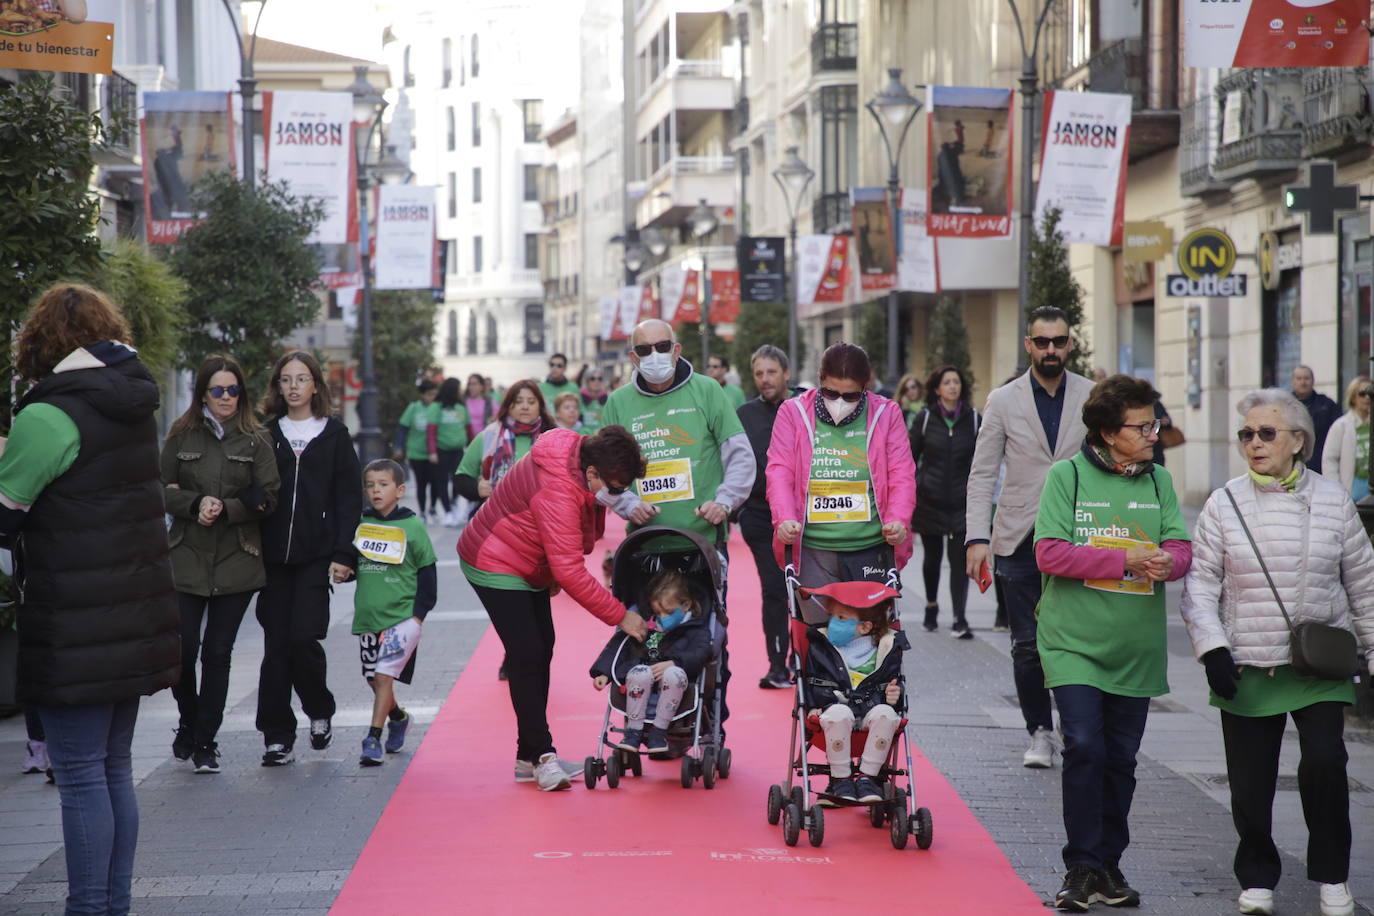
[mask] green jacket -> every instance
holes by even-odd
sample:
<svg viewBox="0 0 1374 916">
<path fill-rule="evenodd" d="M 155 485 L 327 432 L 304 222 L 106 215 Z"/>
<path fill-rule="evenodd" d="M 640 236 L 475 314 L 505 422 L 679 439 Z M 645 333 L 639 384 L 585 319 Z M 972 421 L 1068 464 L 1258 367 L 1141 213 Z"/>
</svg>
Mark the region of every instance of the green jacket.
<svg viewBox="0 0 1374 916">
<path fill-rule="evenodd" d="M 265 433 L 261 438 L 246 436 L 234 424 L 226 428 L 224 440 L 218 440 L 206 419 L 195 427 L 167 438 L 161 454 L 161 474 L 164 485 L 166 512 L 173 518 L 169 535 L 173 576 L 177 591 L 203 596 L 238 593 L 260 589 L 266 583 L 258 521 L 275 510 L 280 481 L 277 465 Z M 197 522 L 199 502 L 202 496 L 214 496 L 224 501 L 224 510 L 212 526 L 206 527 Z M 248 508 L 237 496 L 252 485 L 266 494 L 268 506 L 264 513 Z"/>
</svg>

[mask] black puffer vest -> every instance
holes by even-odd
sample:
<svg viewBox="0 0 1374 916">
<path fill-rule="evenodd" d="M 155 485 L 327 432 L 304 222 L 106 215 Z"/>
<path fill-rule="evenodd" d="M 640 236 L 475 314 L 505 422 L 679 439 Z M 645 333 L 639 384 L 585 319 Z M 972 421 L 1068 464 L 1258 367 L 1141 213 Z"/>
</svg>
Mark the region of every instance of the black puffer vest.
<svg viewBox="0 0 1374 916">
<path fill-rule="evenodd" d="M 79 455 L 69 469 L 49 484 L 29 510 L 16 542 L 16 582 L 19 587 L 19 697 L 25 704 L 52 705 L 105 704 L 150 694 L 177 683 L 180 667 L 177 607 L 170 566 L 154 414 L 159 402 L 156 384 L 142 363 L 123 347 L 90 348 L 112 364 L 56 373 L 35 386 L 18 409 L 42 402 L 59 408 L 75 423 L 80 435 Z"/>
</svg>

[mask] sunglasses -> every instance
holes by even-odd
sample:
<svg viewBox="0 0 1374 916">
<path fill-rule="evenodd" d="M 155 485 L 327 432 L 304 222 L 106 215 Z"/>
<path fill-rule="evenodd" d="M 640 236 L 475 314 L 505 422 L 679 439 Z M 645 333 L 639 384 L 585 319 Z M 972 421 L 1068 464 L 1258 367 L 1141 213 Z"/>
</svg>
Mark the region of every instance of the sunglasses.
<svg viewBox="0 0 1374 916">
<path fill-rule="evenodd" d="M 567 364 L 555 362 L 550 362 L 548 367 L 552 368 L 565 369 Z"/>
<path fill-rule="evenodd" d="M 616 496 L 621 495 L 627 491 L 629 487 L 628 485 L 622 486 L 614 486 L 607 483 L 605 487 L 609 495 Z"/>
<path fill-rule="evenodd" d="M 861 390 L 842 393 L 828 387 L 820 387 L 819 392 L 823 398 L 832 399 L 841 399 L 849 403 L 855 403 L 864 397 L 865 392 Z"/>
<path fill-rule="evenodd" d="M 1257 430 L 1247 427 L 1237 431 L 1238 440 L 1242 443 L 1250 443 L 1257 434 L 1261 442 L 1273 442 L 1279 432 L 1284 431 L 1292 432 L 1291 429 L 1278 428 L 1267 426 L 1262 426 Z"/>
<path fill-rule="evenodd" d="M 237 398 L 242 392 L 242 387 L 236 383 L 228 386 L 211 386 L 207 390 L 211 397 L 216 398 L 222 398 L 226 396 Z"/>
<path fill-rule="evenodd" d="M 1038 336 L 1028 338 L 1035 347 L 1040 350 L 1050 349 L 1051 345 L 1057 349 L 1064 349 L 1068 344 L 1071 338 L 1067 335 L 1051 337 Z"/>
<path fill-rule="evenodd" d="M 1120 429 L 1130 429 L 1135 430 L 1144 438 L 1158 434 L 1162 426 L 1162 422 L 1159 418 L 1145 423 L 1124 425 Z"/>
<path fill-rule="evenodd" d="M 1374 388 L 1367 388 L 1357 391 L 1358 396 L 1367 397 L 1374 397 Z"/>
<path fill-rule="evenodd" d="M 672 350 L 674 343 L 670 340 L 662 340 L 652 344 L 640 344 L 633 347 L 635 354 L 641 357 L 647 357 L 653 352 L 664 353 L 668 353 Z"/>
<path fill-rule="evenodd" d="M 585 377 L 585 381 L 600 381 L 604 380 L 602 375 L 597 374 L 590 374 Z"/>
</svg>

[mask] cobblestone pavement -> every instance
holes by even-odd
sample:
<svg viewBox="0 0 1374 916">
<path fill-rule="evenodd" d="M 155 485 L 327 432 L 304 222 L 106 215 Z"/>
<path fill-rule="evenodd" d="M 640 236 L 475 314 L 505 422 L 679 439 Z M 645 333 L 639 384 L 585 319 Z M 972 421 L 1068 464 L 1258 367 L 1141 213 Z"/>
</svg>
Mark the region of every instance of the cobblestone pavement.
<svg viewBox="0 0 1374 916">
<path fill-rule="evenodd" d="M 336 592 L 327 645 L 338 704 L 333 747 L 316 753 L 302 736 L 295 764 L 275 770 L 260 767 L 261 741 L 253 726 L 262 632 L 250 613 L 237 643 L 226 719 L 221 735 L 223 774 L 199 777 L 168 753 L 177 713 L 167 691 L 143 704 L 133 751 L 143 820 L 133 893 L 138 914 L 326 913 L 408 763 L 409 753 L 391 756 L 381 768 L 360 770 L 355 755 L 370 709 L 370 694 L 358 673 L 354 638 L 350 636 L 351 586 Z M 914 626 L 908 674 L 916 694 L 911 733 L 923 751 L 956 787 L 1025 880 L 1048 900 L 1062 879 L 1060 770 L 1032 771 L 1019 765 L 1026 738 L 1014 696 L 1006 634 L 992 633 L 993 602 L 973 591 L 969 613 L 977 638 L 964 642 L 948 638 L 948 598 L 942 599 L 942 628 L 931 635 Z M 1202 670 L 1194 662 L 1180 621 L 1170 619 L 1170 695 L 1154 702 L 1140 758 L 1132 826 L 1133 840 L 1122 869 L 1143 895 L 1148 913 L 1192 916 L 1235 913 L 1230 860 L 1234 848 L 1217 711 L 1208 706 Z M 0 722 L 0 880 L 0 914 L 61 914 L 65 882 L 56 791 L 39 777 L 19 775 L 24 736 L 22 716 Z M 440 605 L 429 617 L 414 686 L 400 688 L 402 701 L 416 718 L 408 746 L 416 746 L 487 627 L 485 616 L 457 567 L 452 530 L 431 528 L 440 560 Z M 1291 727 L 1284 746 L 1275 830 L 1286 872 L 1276 896 L 1280 914 L 1316 913 L 1316 888 L 1302 876 L 1306 835 L 1295 786 L 1297 741 Z M 1355 839 L 1351 882 L 1364 914 L 1374 898 L 1374 735 L 1364 729 L 1347 730 Z M 920 621 L 919 555 L 908 569 L 904 619 Z M 757 615 L 736 594 L 732 614 L 736 627 L 756 626 Z M 969 912 L 996 912 L 992 902 L 971 903 Z M 752 562 L 741 544 L 731 550 L 739 562 Z M 751 684 L 755 673 L 741 670 L 739 684 Z M 1170 606 L 1176 608 L 1178 587 L 1170 586 Z"/>
</svg>

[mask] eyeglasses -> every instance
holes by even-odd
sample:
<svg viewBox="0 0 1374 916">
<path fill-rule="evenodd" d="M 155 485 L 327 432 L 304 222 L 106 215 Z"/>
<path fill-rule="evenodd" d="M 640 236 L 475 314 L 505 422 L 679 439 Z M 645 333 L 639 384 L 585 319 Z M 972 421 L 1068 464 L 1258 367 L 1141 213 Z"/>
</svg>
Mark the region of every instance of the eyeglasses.
<svg viewBox="0 0 1374 916">
<path fill-rule="evenodd" d="M 603 376 L 599 375 L 589 375 L 584 378 L 584 381 L 590 382 L 593 381 L 602 381 L 604 380 Z"/>
<path fill-rule="evenodd" d="M 819 392 L 823 398 L 832 399 L 841 399 L 849 403 L 855 403 L 864 397 L 865 392 L 861 390 L 842 393 L 828 387 L 820 387 Z"/>
<path fill-rule="evenodd" d="M 565 369 L 567 364 L 560 362 L 551 362 L 548 364 L 550 368 Z"/>
<path fill-rule="evenodd" d="M 1061 335 L 1053 337 L 1036 336 L 1028 338 L 1035 347 L 1040 350 L 1046 350 L 1052 346 L 1057 349 L 1062 349 L 1068 346 L 1070 339 L 1069 335 Z"/>
<path fill-rule="evenodd" d="M 237 384 L 226 386 L 211 386 L 207 390 L 211 397 L 216 398 L 222 398 L 226 396 L 236 398 L 242 393 L 242 387 Z"/>
<path fill-rule="evenodd" d="M 669 353 L 674 345 L 672 340 L 662 340 L 651 344 L 640 344 L 633 347 L 634 353 L 642 358 L 649 356 L 652 352 L 665 353 Z"/>
<path fill-rule="evenodd" d="M 1242 443 L 1249 443 L 1257 435 L 1262 442 L 1273 442 L 1279 432 L 1291 432 L 1291 429 L 1278 428 L 1267 426 L 1262 426 L 1258 430 L 1247 427 L 1237 431 L 1238 440 Z"/>
<path fill-rule="evenodd" d="M 1123 425 L 1121 429 L 1131 429 L 1136 431 L 1144 438 L 1159 434 L 1163 422 L 1159 418 L 1149 422 L 1138 424 L 1131 424 Z"/>
<path fill-rule="evenodd" d="M 283 388 L 296 387 L 303 387 L 309 384 L 313 381 L 313 377 L 309 375 L 304 375 L 295 377 L 285 376 L 279 377 L 279 383 Z"/>
</svg>

